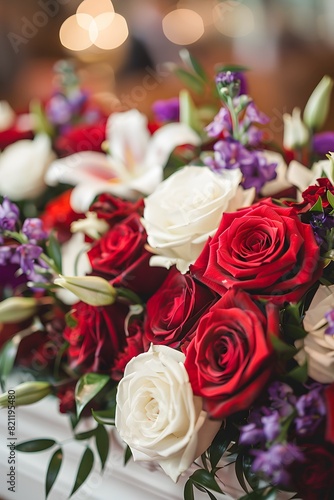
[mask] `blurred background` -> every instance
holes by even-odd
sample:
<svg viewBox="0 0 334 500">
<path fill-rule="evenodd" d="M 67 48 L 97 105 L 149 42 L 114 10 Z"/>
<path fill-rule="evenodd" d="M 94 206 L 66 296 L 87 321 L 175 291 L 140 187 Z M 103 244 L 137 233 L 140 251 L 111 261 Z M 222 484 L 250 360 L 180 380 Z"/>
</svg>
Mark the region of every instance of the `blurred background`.
<svg viewBox="0 0 334 500">
<path fill-rule="evenodd" d="M 274 135 L 282 134 L 281 115 L 296 106 L 303 108 L 311 92 L 325 73 L 334 77 L 334 0 L 247 0 L 243 1 L 191 0 L 84 0 L 0 0 L 0 99 L 7 99 L 15 110 L 25 110 L 33 97 L 48 98 L 52 89 L 54 64 L 58 59 L 69 58 L 75 62 L 84 86 L 101 96 L 113 107 L 114 97 L 119 101 L 124 109 L 135 107 L 149 114 L 154 100 L 176 96 L 183 85 L 164 63 L 169 62 L 180 62 L 179 51 L 184 46 L 200 61 L 210 75 L 214 75 L 215 64 L 224 62 L 249 66 L 249 91 L 261 109 L 271 117 L 271 129 Z M 326 128 L 334 128 L 334 113 L 330 113 Z"/>
</svg>

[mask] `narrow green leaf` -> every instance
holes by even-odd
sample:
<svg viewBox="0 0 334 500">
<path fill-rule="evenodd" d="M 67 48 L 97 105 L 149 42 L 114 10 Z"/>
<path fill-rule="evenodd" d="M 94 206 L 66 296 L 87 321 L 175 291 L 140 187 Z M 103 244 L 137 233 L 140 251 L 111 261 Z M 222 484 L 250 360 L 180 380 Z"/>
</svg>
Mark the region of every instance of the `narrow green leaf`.
<svg viewBox="0 0 334 500">
<path fill-rule="evenodd" d="M 111 378 L 107 375 L 92 373 L 87 373 L 78 380 L 75 390 L 75 398 L 77 411 L 77 415 L 80 416 L 81 412 L 90 401 L 103 389 L 110 379 Z"/>
<path fill-rule="evenodd" d="M 270 339 L 275 350 L 278 353 L 287 359 L 293 358 L 296 353 L 297 353 L 297 349 L 293 346 L 287 344 L 277 337 L 273 335 L 270 335 Z"/>
<path fill-rule="evenodd" d="M 221 493 L 223 493 L 221 489 L 217 483 L 213 475 L 204 469 L 197 469 L 190 477 L 190 478 L 195 485 L 201 487 L 208 488 L 214 491 Z"/>
<path fill-rule="evenodd" d="M 132 458 L 132 452 L 130 447 L 128 446 L 127 446 L 125 451 L 124 458 L 124 465 L 126 465 L 128 461 Z"/>
<path fill-rule="evenodd" d="M 302 339 L 306 337 L 307 333 L 301 326 L 290 325 L 286 325 L 288 326 L 284 330 L 291 336 L 293 340 L 297 340 Z"/>
<path fill-rule="evenodd" d="M 195 92 L 199 94 L 202 94 L 204 89 L 204 85 L 202 80 L 192 73 L 189 72 L 181 68 L 177 67 L 174 71 L 175 75 L 188 87 Z"/>
<path fill-rule="evenodd" d="M 191 480 L 189 478 L 185 484 L 184 491 L 184 500 L 195 500 L 193 488 L 193 484 Z"/>
<path fill-rule="evenodd" d="M 321 196 L 319 196 L 317 202 L 311 207 L 309 211 L 312 212 L 323 212 L 323 209 Z"/>
<path fill-rule="evenodd" d="M 239 453 L 237 457 L 235 463 L 235 472 L 240 485 L 245 492 L 248 493 L 248 488 L 245 480 L 244 467 L 244 457 L 242 453 Z"/>
<path fill-rule="evenodd" d="M 92 469 L 94 464 L 94 455 L 91 449 L 87 448 L 84 453 L 81 460 L 78 470 L 74 485 L 70 495 L 70 498 L 86 480 Z"/>
<path fill-rule="evenodd" d="M 88 431 L 76 434 L 74 436 L 76 440 L 85 440 L 90 438 L 93 436 L 95 436 L 97 431 L 98 427 L 95 428 Z"/>
<path fill-rule="evenodd" d="M 187 125 L 200 134 L 203 129 L 199 116 L 198 111 L 188 91 L 184 89 L 180 92 L 179 98 L 180 108 L 180 122 Z"/>
<path fill-rule="evenodd" d="M 110 441 L 109 436 L 104 426 L 102 425 L 98 425 L 95 435 L 96 443 L 97 450 L 101 461 L 101 469 L 103 472 L 109 452 L 109 447 Z"/>
<path fill-rule="evenodd" d="M 5 386 L 6 380 L 8 376 L 11 372 L 13 368 L 19 344 L 15 344 L 12 339 L 5 343 L 0 353 L 0 381 L 2 392 L 5 392 Z"/>
<path fill-rule="evenodd" d="M 16 450 L 23 452 L 37 452 L 45 450 L 50 448 L 56 444 L 56 441 L 52 439 L 35 439 L 37 440 L 32 440 L 16 444 Z"/>
<path fill-rule="evenodd" d="M 66 313 L 65 318 L 66 324 L 69 328 L 73 328 L 77 326 L 78 322 L 78 320 L 73 316 L 72 311 L 68 311 L 70 312 Z"/>
<path fill-rule="evenodd" d="M 93 417 L 96 421 L 97 422 L 102 425 L 114 425 L 115 419 L 115 413 L 113 409 L 112 410 L 108 411 L 110 410 L 96 411 L 92 410 L 92 415 Z"/>
<path fill-rule="evenodd" d="M 47 245 L 47 253 L 48 255 L 53 261 L 56 269 L 59 274 L 62 274 L 62 258 L 61 249 L 60 245 L 58 241 L 55 237 L 54 233 L 51 233 L 48 240 Z"/>
<path fill-rule="evenodd" d="M 327 199 L 333 209 L 334 209 L 334 196 L 328 189 L 327 191 Z"/>
<path fill-rule="evenodd" d="M 58 448 L 54 453 L 52 456 L 47 470 L 45 486 L 45 497 L 47 498 L 50 491 L 59 473 L 61 466 L 63 457 L 63 453 L 61 448 Z"/>
<path fill-rule="evenodd" d="M 305 383 L 308 377 L 307 361 L 303 365 L 299 366 L 297 366 L 288 373 L 288 377 L 303 384 L 304 383 Z"/>
<path fill-rule="evenodd" d="M 194 71 L 203 81 L 207 81 L 209 79 L 208 78 L 204 69 L 200 63 L 198 62 L 196 58 L 194 58 L 187 49 L 184 48 L 180 50 L 179 54 L 182 60 L 187 66 L 189 69 Z"/>
<path fill-rule="evenodd" d="M 232 437 L 230 434 L 229 429 L 222 428 L 217 434 L 214 439 L 209 449 L 209 453 L 210 461 L 212 469 L 214 469 L 225 452 L 231 442 Z"/>
</svg>

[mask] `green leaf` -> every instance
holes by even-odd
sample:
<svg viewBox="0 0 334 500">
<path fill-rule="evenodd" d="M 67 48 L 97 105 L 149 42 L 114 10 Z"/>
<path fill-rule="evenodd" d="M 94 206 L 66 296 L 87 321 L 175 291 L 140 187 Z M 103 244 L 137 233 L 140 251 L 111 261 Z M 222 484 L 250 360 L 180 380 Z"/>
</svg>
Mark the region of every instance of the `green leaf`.
<svg viewBox="0 0 334 500">
<path fill-rule="evenodd" d="M 299 366 L 297 366 L 288 373 L 287 376 L 292 379 L 301 383 L 305 383 L 308 377 L 307 361 L 303 365 Z"/>
<path fill-rule="evenodd" d="M 241 452 L 237 457 L 235 463 L 235 472 L 240 485 L 245 492 L 248 493 L 248 488 L 245 480 L 244 467 L 244 456 Z"/>
<path fill-rule="evenodd" d="M 103 472 L 109 452 L 109 445 L 110 441 L 109 436 L 104 426 L 102 425 L 98 425 L 95 436 L 97 449 L 101 462 L 101 469 Z"/>
<path fill-rule="evenodd" d="M 333 209 L 334 209 L 334 196 L 328 189 L 327 191 L 327 199 Z"/>
<path fill-rule="evenodd" d="M 78 321 L 73 315 L 73 311 L 68 311 L 70 312 L 66 313 L 65 318 L 66 325 L 70 328 L 74 328 L 77 326 L 78 322 Z"/>
<path fill-rule="evenodd" d="M 130 447 L 128 446 L 127 446 L 125 451 L 124 458 L 124 465 L 126 465 L 128 461 L 132 458 L 132 452 Z"/>
<path fill-rule="evenodd" d="M 323 209 L 321 196 L 319 196 L 317 202 L 311 207 L 309 211 L 312 212 L 323 212 Z"/>
<path fill-rule="evenodd" d="M 184 48 L 180 50 L 179 54 L 183 62 L 187 65 L 189 69 L 194 71 L 203 81 L 207 81 L 209 79 L 208 78 L 204 69 L 200 63 L 193 57 L 187 49 Z"/>
<path fill-rule="evenodd" d="M 34 119 L 33 121 L 36 134 L 37 133 L 45 133 L 51 137 L 54 133 L 54 129 L 52 125 L 47 118 L 40 101 L 35 99 L 30 102 L 30 113 L 33 115 Z"/>
<path fill-rule="evenodd" d="M 56 441 L 52 439 L 37 439 L 35 440 L 30 440 L 25 442 L 19 443 L 16 446 L 16 450 L 23 452 L 36 452 L 43 451 L 50 448 L 56 444 Z"/>
<path fill-rule="evenodd" d="M 93 417 L 96 421 L 97 422 L 102 425 L 114 425 L 115 421 L 115 409 L 111 409 L 109 410 L 96 411 L 92 410 L 92 415 Z"/>
<path fill-rule="evenodd" d="M 85 481 L 90 473 L 93 467 L 94 463 L 94 455 L 91 449 L 87 448 L 84 453 L 81 460 L 78 470 L 74 485 L 72 490 L 70 496 L 71 497 Z"/>
<path fill-rule="evenodd" d="M 190 477 L 191 481 L 197 486 L 208 488 L 214 491 L 221 493 L 223 493 L 221 489 L 217 483 L 213 475 L 207 471 L 203 469 L 199 469 L 194 472 Z"/>
<path fill-rule="evenodd" d="M 273 335 L 270 335 L 270 339 L 274 348 L 277 353 L 285 359 L 290 359 L 294 357 L 297 352 L 297 349 L 293 346 L 287 344 L 277 337 Z"/>
<path fill-rule="evenodd" d="M 202 80 L 196 75 L 185 70 L 181 68 L 177 67 L 174 71 L 175 75 L 188 87 L 195 92 L 199 94 L 202 94 L 204 90 L 204 84 Z"/>
<path fill-rule="evenodd" d="M 189 478 L 185 484 L 184 491 L 184 500 L 195 500 L 193 488 L 193 484 L 191 480 Z"/>
<path fill-rule="evenodd" d="M 87 373 L 78 380 L 76 385 L 75 392 L 75 398 L 77 411 L 77 415 L 80 416 L 81 412 L 90 401 L 103 389 L 110 379 L 111 378 L 107 375 L 92 373 Z"/>
<path fill-rule="evenodd" d="M 306 337 L 307 333 L 303 328 L 302 326 L 288 325 L 287 325 L 285 329 L 286 332 L 291 336 L 293 340 L 297 340 L 302 339 Z"/>
<path fill-rule="evenodd" d="M 76 434 L 74 436 L 76 440 L 85 440 L 90 438 L 93 436 L 95 436 L 97 431 L 98 427 L 95 428 L 88 431 Z"/>
<path fill-rule="evenodd" d="M 6 380 L 8 376 L 11 372 L 13 368 L 17 353 L 19 343 L 14 343 L 13 338 L 5 343 L 0 353 L 0 382 L 2 391 L 5 392 L 5 386 Z"/>
<path fill-rule="evenodd" d="M 212 469 L 214 469 L 225 452 L 230 444 L 232 439 L 232 436 L 229 428 L 221 428 L 215 437 L 209 449 L 209 453 L 210 461 Z"/>
<path fill-rule="evenodd" d="M 61 248 L 60 244 L 56 238 L 55 237 L 54 233 L 51 233 L 48 240 L 47 245 L 47 253 L 49 257 L 53 260 L 54 265 L 56 269 L 59 274 L 62 274 L 62 259 Z"/>
<path fill-rule="evenodd" d="M 200 120 L 198 112 L 192 99 L 188 91 L 186 90 L 181 90 L 179 98 L 180 108 L 180 122 L 187 125 L 200 134 L 203 128 Z"/>
<path fill-rule="evenodd" d="M 45 497 L 47 498 L 50 491 L 59 473 L 61 466 L 63 457 L 63 453 L 61 448 L 58 448 L 54 453 L 52 456 L 47 470 L 45 486 Z"/>
</svg>

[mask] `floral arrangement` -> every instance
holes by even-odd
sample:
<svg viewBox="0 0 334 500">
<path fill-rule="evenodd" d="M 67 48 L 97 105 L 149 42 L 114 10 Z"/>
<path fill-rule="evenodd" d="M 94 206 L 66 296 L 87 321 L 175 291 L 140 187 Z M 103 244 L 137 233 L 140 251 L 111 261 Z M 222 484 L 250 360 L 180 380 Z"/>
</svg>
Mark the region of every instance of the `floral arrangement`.
<svg viewBox="0 0 334 500">
<path fill-rule="evenodd" d="M 114 111 L 109 117 L 82 88 L 68 63 L 57 66 L 57 88 L 47 103 L 35 103 L 27 116 L 16 116 L 5 102 L 0 109 L 0 190 L 2 197 L 0 208 L 0 358 L 1 406 L 10 408 L 15 393 L 15 405 L 32 404 L 51 394 L 58 398 L 60 412 L 70 415 L 74 439 L 88 440 L 70 496 L 80 487 L 93 467 L 94 455 L 90 443 L 94 440 L 103 470 L 109 454 L 108 426 L 115 426 L 125 445 L 125 463 L 130 459 L 156 462 L 174 482 L 196 461 L 197 469 L 187 478 L 184 500 L 194 499 L 196 488 L 215 500 L 215 492 L 225 492 L 219 474 L 227 456 L 245 493 L 242 500 L 273 498 L 282 490 L 307 500 L 332 498 L 334 487 L 334 154 L 334 132 L 321 132 L 329 110 L 332 80 L 325 76 L 308 99 L 303 114 L 297 109 L 284 117 L 283 148 L 267 141 L 268 116 L 261 112 L 248 94 L 244 67 L 217 67 L 214 85 L 198 62 L 186 51 L 181 53 L 185 66 L 175 71 L 202 94 L 207 89 L 215 104 L 196 106 L 190 93 L 184 89 L 178 98 L 154 104 L 155 123 L 136 110 Z M 47 469 L 46 492 L 47 497 L 61 468 L 63 451 L 52 438 L 19 443 L 15 449 L 26 452 L 55 448 Z M 89 432 L 77 432 L 78 421 L 84 418 L 95 418 L 95 424 Z M 12 387 L 11 374 L 20 382 Z"/>
</svg>

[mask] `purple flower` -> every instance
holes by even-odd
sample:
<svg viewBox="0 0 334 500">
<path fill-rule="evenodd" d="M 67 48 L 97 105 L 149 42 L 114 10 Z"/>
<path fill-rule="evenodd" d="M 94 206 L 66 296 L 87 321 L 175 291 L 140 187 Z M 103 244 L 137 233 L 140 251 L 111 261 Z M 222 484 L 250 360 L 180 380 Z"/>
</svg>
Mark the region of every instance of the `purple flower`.
<svg viewBox="0 0 334 500">
<path fill-rule="evenodd" d="M 263 431 L 265 435 L 266 439 L 266 441 L 270 442 L 275 440 L 279 435 L 281 431 L 280 418 L 280 414 L 276 411 L 271 414 L 272 415 L 264 416 L 263 416 L 261 420 L 263 425 Z"/>
<path fill-rule="evenodd" d="M 24 221 L 22 228 L 22 232 L 27 236 L 28 240 L 32 243 L 36 243 L 41 240 L 43 240 L 47 238 L 48 234 L 43 228 L 43 223 L 41 219 L 35 218 L 29 218 Z"/>
<path fill-rule="evenodd" d="M 175 121 L 179 121 L 179 98 L 173 98 L 165 100 L 156 100 L 152 107 L 155 116 L 157 120 L 162 122 Z"/>
<path fill-rule="evenodd" d="M 215 79 L 217 84 L 220 84 L 224 86 L 227 86 L 237 82 L 239 85 L 240 79 L 237 73 L 235 72 L 228 71 L 224 71 L 217 74 Z"/>
<path fill-rule="evenodd" d="M 303 395 L 297 400 L 296 407 L 298 414 L 295 420 L 296 428 L 296 432 L 300 435 L 304 436 L 313 434 L 317 428 L 324 420 L 326 413 L 326 406 L 323 395 L 323 386 L 317 386 L 304 395 Z"/>
<path fill-rule="evenodd" d="M 6 231 L 4 230 L 13 231 L 16 229 L 16 225 L 19 219 L 19 209 L 16 204 L 12 203 L 7 197 L 4 197 L 2 204 L 0 206 L 0 231 Z"/>
<path fill-rule="evenodd" d="M 48 118 L 53 125 L 60 125 L 68 123 L 71 119 L 72 113 L 72 109 L 70 104 L 65 96 L 61 94 L 57 94 L 52 96 L 48 103 L 46 107 L 46 113 Z"/>
<path fill-rule="evenodd" d="M 315 238 L 319 246 L 321 246 L 323 251 L 327 251 L 329 248 L 329 243 L 332 244 L 332 238 L 331 231 L 334 227 L 334 216 L 324 213 L 317 214 L 313 213 L 311 215 L 310 224 L 313 230 Z"/>
<path fill-rule="evenodd" d="M 331 311 L 325 314 L 325 316 L 328 322 L 328 326 L 325 331 L 325 334 L 334 336 L 334 310 L 332 309 Z"/>
<path fill-rule="evenodd" d="M 209 137 L 218 137 L 224 130 L 230 132 L 232 127 L 230 114 L 228 110 L 224 107 L 222 107 L 214 118 L 213 121 L 206 126 L 205 129 Z"/>
<path fill-rule="evenodd" d="M 289 487 L 290 483 L 290 478 L 289 467 L 296 461 L 300 462 L 304 460 L 303 454 L 297 446 L 288 443 L 286 444 L 279 443 L 274 445 L 265 451 L 259 450 L 252 450 L 252 452 L 255 456 L 252 466 L 252 470 L 262 476 L 266 480 L 270 482 L 271 484 L 285 487 Z"/>
<path fill-rule="evenodd" d="M 241 145 L 238 141 L 230 140 L 221 140 L 216 142 L 213 148 L 214 150 L 214 159 L 210 156 L 204 158 L 204 163 L 213 170 L 218 172 L 225 169 L 233 169 L 238 168 L 242 169 L 244 167 L 252 164 L 253 160 L 253 154 Z"/>
<path fill-rule="evenodd" d="M 252 162 L 248 162 L 244 164 L 240 167 L 244 178 L 242 185 L 245 189 L 249 188 L 254 187 L 257 193 L 259 193 L 264 185 L 269 181 L 275 179 L 277 175 L 276 171 L 277 163 L 268 163 L 264 155 L 255 151 L 251 152 L 252 156 Z"/>
<path fill-rule="evenodd" d="M 13 263 L 17 263 L 25 274 L 30 277 L 31 273 L 33 275 L 35 262 L 39 258 L 43 251 L 42 248 L 33 244 L 24 244 L 17 247 L 11 261 Z M 40 264 L 39 259 L 38 262 Z"/>
<path fill-rule="evenodd" d="M 1 246 L 0 249 L 0 265 L 2 266 L 6 266 L 11 260 L 13 252 L 13 247 L 7 246 Z"/>
<path fill-rule="evenodd" d="M 325 156 L 327 154 L 331 151 L 334 151 L 334 132 L 330 131 L 326 132 L 322 132 L 314 134 L 313 139 L 313 143 L 312 145 L 314 152 L 321 156 Z"/>
<path fill-rule="evenodd" d="M 262 428 L 257 427 L 257 426 L 255 422 L 251 422 L 246 425 L 241 427 L 240 432 L 239 443 L 243 445 L 254 445 L 256 444 L 265 442 L 265 436 Z"/>
<path fill-rule="evenodd" d="M 253 101 L 251 101 L 247 106 L 245 111 L 244 122 L 250 124 L 250 123 L 267 124 L 270 120 L 268 116 L 264 113 L 260 111 Z"/>
<path fill-rule="evenodd" d="M 293 392 L 292 388 L 288 385 L 278 381 L 274 381 L 269 387 L 268 391 L 271 402 L 271 406 L 276 409 L 281 417 L 285 417 L 291 414 L 294 409 L 296 402 L 296 397 Z"/>
</svg>

